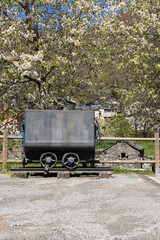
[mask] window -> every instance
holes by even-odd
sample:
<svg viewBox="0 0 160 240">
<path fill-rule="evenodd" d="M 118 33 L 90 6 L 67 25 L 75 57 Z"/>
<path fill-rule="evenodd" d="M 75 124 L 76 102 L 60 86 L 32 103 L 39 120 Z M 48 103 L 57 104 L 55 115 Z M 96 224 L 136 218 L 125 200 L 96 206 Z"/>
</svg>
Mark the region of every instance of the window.
<svg viewBox="0 0 160 240">
<path fill-rule="evenodd" d="M 121 153 L 120 157 L 122 158 L 126 158 L 126 153 Z"/>
</svg>

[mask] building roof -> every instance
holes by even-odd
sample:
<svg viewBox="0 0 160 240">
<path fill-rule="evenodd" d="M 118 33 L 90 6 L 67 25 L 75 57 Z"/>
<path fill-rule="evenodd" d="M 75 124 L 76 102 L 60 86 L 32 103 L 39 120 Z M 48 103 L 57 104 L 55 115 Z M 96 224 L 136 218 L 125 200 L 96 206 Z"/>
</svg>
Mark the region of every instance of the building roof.
<svg viewBox="0 0 160 240">
<path fill-rule="evenodd" d="M 145 149 L 144 147 L 132 141 L 126 141 L 122 140 L 124 141 L 118 141 L 114 144 L 106 149 L 103 150 L 105 151 L 109 149 L 114 145 L 115 145 L 119 142 L 124 142 L 131 146 L 133 148 L 137 150 L 141 151 Z"/>
<path fill-rule="evenodd" d="M 136 149 L 138 150 L 142 150 L 146 149 L 142 146 L 132 141 L 124 141 L 126 142 L 131 146 Z"/>
</svg>

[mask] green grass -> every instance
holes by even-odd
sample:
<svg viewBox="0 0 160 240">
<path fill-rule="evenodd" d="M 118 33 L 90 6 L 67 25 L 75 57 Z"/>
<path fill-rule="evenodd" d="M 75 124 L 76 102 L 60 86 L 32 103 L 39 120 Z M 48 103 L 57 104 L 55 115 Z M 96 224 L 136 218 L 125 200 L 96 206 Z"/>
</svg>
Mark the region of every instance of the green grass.
<svg viewBox="0 0 160 240">
<path fill-rule="evenodd" d="M 22 164 L 16 163 L 8 163 L 7 166 L 7 170 L 2 170 L 2 163 L 0 163 L 0 173 L 4 173 L 10 170 L 10 168 L 17 168 L 22 166 Z"/>
<path fill-rule="evenodd" d="M 135 173 L 140 173 L 144 175 L 154 175 L 153 171 L 147 168 L 148 169 L 142 170 L 136 170 L 132 169 L 134 170 L 130 169 L 123 169 L 115 168 L 114 171 L 115 174 L 120 174 Z"/>
<path fill-rule="evenodd" d="M 7 166 L 7 170 L 2 170 L 2 163 L 0 163 L 0 173 L 5 173 L 10 172 L 11 167 L 12 168 L 16 168 L 23 167 L 23 164 L 21 163 L 8 163 Z M 25 166 L 28 167 L 41 167 L 41 164 L 39 163 L 29 163 Z M 57 163 L 56 167 L 62 167 L 62 164 L 61 163 Z"/>
<path fill-rule="evenodd" d="M 23 167 L 22 163 L 8 163 L 7 166 L 7 170 L 2 170 L 2 163 L 0 163 L 0 173 L 4 173 L 9 172 L 11 168 L 16 168 Z M 26 167 L 40 167 L 41 165 L 40 164 L 30 163 L 26 165 L 28 166 Z"/>
<path fill-rule="evenodd" d="M 99 142 L 96 142 L 95 144 L 95 148 L 98 149 L 104 149 L 108 148 L 117 142 L 115 141 L 103 141 Z"/>
<path fill-rule="evenodd" d="M 153 141 L 136 141 L 137 144 L 138 142 L 138 144 L 143 146 L 145 148 L 144 155 L 147 156 L 153 156 L 154 157 L 155 156 L 154 143 Z M 159 145 L 159 150 L 160 148 L 160 143 Z"/>
</svg>

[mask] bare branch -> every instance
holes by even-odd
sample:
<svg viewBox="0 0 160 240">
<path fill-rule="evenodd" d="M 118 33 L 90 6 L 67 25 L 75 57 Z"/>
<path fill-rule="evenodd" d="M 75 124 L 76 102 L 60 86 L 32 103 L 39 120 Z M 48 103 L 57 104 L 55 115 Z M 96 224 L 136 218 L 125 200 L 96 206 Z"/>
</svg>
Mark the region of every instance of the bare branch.
<svg viewBox="0 0 160 240">
<path fill-rule="evenodd" d="M 18 3 L 24 10 L 25 8 L 25 4 L 23 2 L 19 1 Z"/>
<path fill-rule="evenodd" d="M 42 77 L 42 79 L 45 83 L 47 77 L 52 71 L 55 67 L 56 66 L 52 66 L 50 70 L 46 73 L 44 77 Z"/>
<path fill-rule="evenodd" d="M 37 83 L 39 86 L 41 84 L 41 80 L 40 79 L 36 79 L 31 77 L 27 75 L 24 75 L 23 77 L 28 79 L 29 81 Z"/>
</svg>

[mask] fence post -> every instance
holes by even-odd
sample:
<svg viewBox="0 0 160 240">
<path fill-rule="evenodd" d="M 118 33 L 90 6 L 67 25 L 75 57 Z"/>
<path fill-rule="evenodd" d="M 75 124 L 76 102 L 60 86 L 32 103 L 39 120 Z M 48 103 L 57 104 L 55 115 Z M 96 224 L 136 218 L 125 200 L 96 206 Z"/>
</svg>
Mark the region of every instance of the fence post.
<svg viewBox="0 0 160 240">
<path fill-rule="evenodd" d="M 156 162 L 155 167 L 155 171 L 157 175 L 157 177 L 160 177 L 159 174 L 160 173 L 159 170 L 159 134 L 157 131 L 155 134 L 155 158 Z"/>
<path fill-rule="evenodd" d="M 5 170 L 7 169 L 7 165 L 8 155 L 8 130 L 6 127 L 3 132 L 3 160 L 2 169 Z"/>
</svg>

